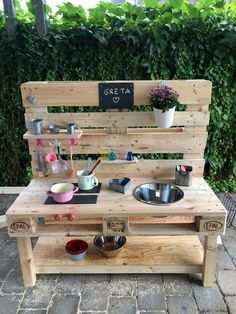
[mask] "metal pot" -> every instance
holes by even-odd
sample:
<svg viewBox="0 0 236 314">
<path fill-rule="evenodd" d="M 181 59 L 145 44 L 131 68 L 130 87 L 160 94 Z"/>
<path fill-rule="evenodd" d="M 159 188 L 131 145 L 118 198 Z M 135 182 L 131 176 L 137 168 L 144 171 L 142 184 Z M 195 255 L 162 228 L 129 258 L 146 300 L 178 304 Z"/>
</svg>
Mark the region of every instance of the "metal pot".
<svg viewBox="0 0 236 314">
<path fill-rule="evenodd" d="M 124 236 L 96 236 L 94 239 L 94 244 L 97 249 L 100 250 L 103 255 L 107 257 L 113 257 L 117 255 L 122 248 L 126 243 L 126 237 Z"/>
<path fill-rule="evenodd" d="M 66 243 L 66 247 L 65 247 L 67 254 L 67 256 L 71 259 L 76 261 L 84 259 L 86 256 L 88 248 L 88 244 L 86 241 L 78 239 L 74 239 Z"/>
<path fill-rule="evenodd" d="M 47 192 L 48 196 L 53 197 L 53 200 L 58 203 L 64 203 L 68 202 L 72 199 L 75 192 L 78 191 L 78 187 L 75 187 L 73 184 L 69 183 L 57 183 L 53 185 L 52 185 L 50 189 L 51 190 Z"/>
</svg>

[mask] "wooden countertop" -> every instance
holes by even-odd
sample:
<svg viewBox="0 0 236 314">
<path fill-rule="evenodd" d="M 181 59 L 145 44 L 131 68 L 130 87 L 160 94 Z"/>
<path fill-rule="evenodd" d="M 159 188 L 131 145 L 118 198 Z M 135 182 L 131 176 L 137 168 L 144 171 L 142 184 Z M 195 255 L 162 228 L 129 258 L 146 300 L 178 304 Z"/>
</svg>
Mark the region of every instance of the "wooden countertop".
<svg viewBox="0 0 236 314">
<path fill-rule="evenodd" d="M 52 184 L 56 183 L 55 179 L 34 179 L 18 197 L 9 209 L 6 214 L 8 218 L 25 217 L 36 217 L 54 215 L 58 213 L 65 214 L 72 212 L 80 217 L 121 216 L 179 216 L 183 215 L 198 216 L 226 216 L 226 210 L 222 204 L 203 178 L 193 178 L 191 187 L 180 187 L 184 192 L 184 199 L 170 205 L 159 206 L 148 205 L 136 200 L 132 194 L 134 188 L 141 184 L 151 182 L 162 182 L 175 184 L 173 179 L 155 178 L 135 178 L 131 179 L 131 186 L 125 195 L 109 190 L 108 183 L 110 178 L 98 176 L 98 180 L 103 183 L 101 191 L 98 195 L 97 204 L 66 204 L 44 205 L 47 195 L 46 193 Z M 76 182 L 76 179 L 69 179 L 65 182 Z"/>
</svg>

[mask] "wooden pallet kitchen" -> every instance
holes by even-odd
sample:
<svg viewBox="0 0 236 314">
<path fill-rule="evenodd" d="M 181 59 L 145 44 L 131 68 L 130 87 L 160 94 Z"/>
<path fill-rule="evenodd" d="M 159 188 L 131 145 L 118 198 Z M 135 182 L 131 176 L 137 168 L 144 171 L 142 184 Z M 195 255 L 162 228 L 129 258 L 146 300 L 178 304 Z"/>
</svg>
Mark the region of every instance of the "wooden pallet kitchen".
<svg viewBox="0 0 236 314">
<path fill-rule="evenodd" d="M 99 107 L 98 82 L 29 82 L 22 84 L 21 89 L 27 129 L 31 118 L 43 118 L 45 128 L 52 123 L 63 125 L 73 122 L 78 124 L 79 130 L 73 137 L 78 141 L 78 145 L 73 146 L 73 154 L 99 155 L 102 150 L 132 150 L 135 154 L 146 153 L 183 153 L 183 160 L 161 160 L 141 159 L 134 163 L 102 162 L 97 169 L 96 176 L 102 184 L 101 192 L 97 195 L 97 204 L 60 204 L 44 205 L 46 194 L 52 184 L 56 182 L 76 182 L 76 178 L 54 174 L 49 170 L 47 174 L 39 175 L 35 154 L 36 140 L 40 140 L 40 150 L 46 153 L 49 149 L 49 142 L 54 138 L 60 139 L 62 146 L 62 154 L 71 154 L 68 142 L 72 137 L 63 131 L 55 136 L 50 134 L 33 135 L 28 132 L 24 136 L 28 141 L 32 162 L 33 180 L 18 197 L 7 212 L 7 217 L 9 236 L 17 238 L 24 281 L 26 286 L 33 286 L 36 281 L 36 274 L 44 273 L 202 273 L 203 286 L 207 286 L 213 284 L 217 245 L 217 236 L 223 234 L 225 228 L 226 210 L 203 178 L 204 160 L 203 156 L 207 138 L 207 126 L 209 122 L 209 114 L 208 107 L 211 101 L 211 82 L 203 80 L 178 80 L 166 82 L 180 94 L 180 102 L 186 105 L 186 111 L 176 111 L 174 119 L 174 127 L 169 129 L 159 129 L 155 127 L 153 112 L 135 111 L 75 112 L 51 113 L 49 107 L 64 106 L 68 107 L 85 106 Z M 192 186 L 180 188 L 184 191 L 184 198 L 178 202 L 168 205 L 155 206 L 142 203 L 134 198 L 133 189 L 144 182 L 165 182 L 174 184 L 175 167 L 180 163 L 193 166 L 193 177 Z M 127 243 L 116 258 L 106 258 L 94 247 L 92 242 L 94 235 L 105 234 L 110 235 L 127 235 Z M 90 244 L 86 259 L 76 262 L 66 258 L 65 245 L 69 238 L 83 238 Z M 135 108 L 147 104 L 150 89 L 160 84 L 162 81 L 133 81 Z M 109 190 L 108 181 L 122 176 L 131 177 L 131 187 L 125 195 Z M 77 171 L 83 168 L 81 160 L 74 160 Z M 30 237 L 40 237 L 32 250 Z M 71 212 L 76 217 L 73 221 L 67 219 Z M 56 222 L 55 217 L 59 212 L 63 218 Z M 199 235 L 204 235 L 204 246 L 199 240 Z"/>
</svg>

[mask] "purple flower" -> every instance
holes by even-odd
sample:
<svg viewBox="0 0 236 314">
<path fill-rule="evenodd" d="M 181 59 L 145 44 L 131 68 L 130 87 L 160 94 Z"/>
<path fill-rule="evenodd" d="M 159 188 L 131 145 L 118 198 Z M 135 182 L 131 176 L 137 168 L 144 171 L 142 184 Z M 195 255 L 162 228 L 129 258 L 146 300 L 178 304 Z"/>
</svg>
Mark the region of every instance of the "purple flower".
<svg viewBox="0 0 236 314">
<path fill-rule="evenodd" d="M 163 112 L 167 110 L 169 108 L 171 108 L 177 104 L 178 104 L 178 97 L 179 95 L 173 88 L 166 85 L 160 85 L 162 86 L 158 86 L 155 88 L 151 89 L 149 99 L 149 103 L 154 107 L 159 109 L 160 108 L 164 110 Z"/>
</svg>

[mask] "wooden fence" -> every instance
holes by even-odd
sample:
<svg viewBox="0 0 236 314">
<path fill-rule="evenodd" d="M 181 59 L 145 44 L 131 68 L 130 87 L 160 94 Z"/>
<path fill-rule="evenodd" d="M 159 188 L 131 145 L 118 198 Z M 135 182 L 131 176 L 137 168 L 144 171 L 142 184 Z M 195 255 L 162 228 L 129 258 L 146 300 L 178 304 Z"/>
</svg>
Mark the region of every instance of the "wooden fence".
<svg viewBox="0 0 236 314">
<path fill-rule="evenodd" d="M 15 37 L 17 25 L 17 20 L 16 7 L 14 1 L 15 0 L 3 0 L 4 14 L 5 12 L 6 22 L 6 28 L 8 35 L 9 39 L 14 39 Z M 35 15 L 35 20 L 37 29 L 39 36 L 44 37 L 46 36 L 48 28 L 47 22 L 47 18 L 46 14 L 45 9 L 46 0 L 33 0 Z M 127 2 L 126 0 L 109 0 L 112 2 L 116 4 L 121 4 Z M 144 0 L 133 0 L 133 3 L 137 5 L 141 4 Z M 199 0 L 189 0 L 190 3 L 194 4 Z M 161 3 L 163 3 L 167 0 L 161 0 Z"/>
<path fill-rule="evenodd" d="M 14 39 L 16 31 L 17 25 L 16 7 L 14 1 L 15 0 L 3 0 L 4 14 L 5 12 L 6 22 L 6 28 L 8 35 L 9 39 Z M 45 0 L 33 0 L 34 7 L 35 13 L 35 17 L 36 25 L 38 33 L 41 37 L 45 36 L 47 32 L 47 20 L 45 10 Z"/>
</svg>

